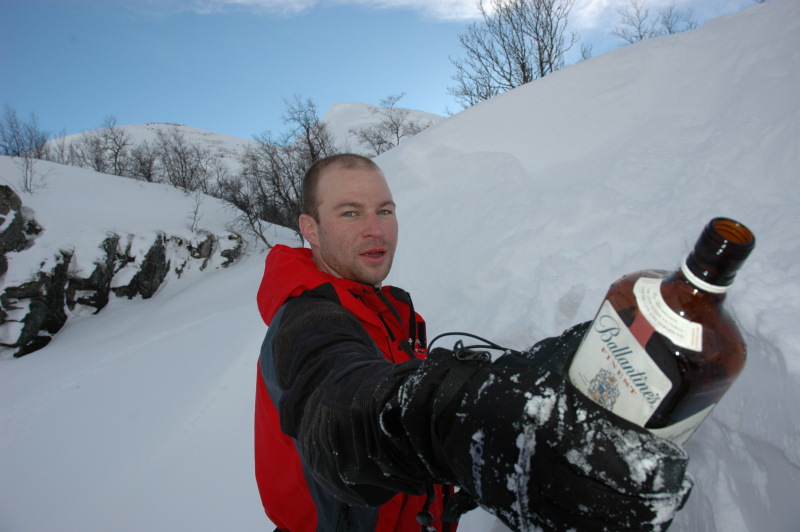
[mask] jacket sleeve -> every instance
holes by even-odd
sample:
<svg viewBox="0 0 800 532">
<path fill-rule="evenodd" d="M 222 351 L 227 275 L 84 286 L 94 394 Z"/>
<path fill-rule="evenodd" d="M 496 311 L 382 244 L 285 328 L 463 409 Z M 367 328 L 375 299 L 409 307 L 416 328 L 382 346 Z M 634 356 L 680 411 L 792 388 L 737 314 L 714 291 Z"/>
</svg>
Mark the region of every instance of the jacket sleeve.
<svg viewBox="0 0 800 532">
<path fill-rule="evenodd" d="M 411 464 L 397 452 L 380 425 L 380 412 L 403 380 L 420 366 L 416 360 L 401 364 L 388 362 L 355 317 L 336 303 L 314 297 L 300 297 L 289 301 L 272 327 L 276 331 L 262 358 L 262 374 L 270 373 L 279 390 L 277 403 L 282 431 L 296 440 L 303 460 L 316 481 L 344 503 L 363 506 L 379 506 L 398 493 L 421 494 L 432 481 L 423 467 Z"/>
<path fill-rule="evenodd" d="M 693 480 L 685 474 L 688 458 L 680 447 L 659 438 L 597 406 L 570 385 L 558 372 L 548 369 L 541 359 L 571 354 L 581 339 L 583 328 L 570 329 L 557 339 L 540 342 L 531 353 L 543 356 L 505 355 L 493 362 L 487 354 L 459 347 L 453 350 L 435 349 L 426 360 L 394 364 L 385 360 L 355 317 L 333 302 L 301 298 L 287 304 L 271 345 L 275 376 L 282 393 L 278 402 L 282 431 L 297 440 L 302 458 L 316 480 L 332 494 L 347 504 L 375 506 L 383 503 L 396 493 L 422 494 L 429 484 L 454 484 L 515 531 L 528 531 L 540 526 L 548 531 L 592 530 L 652 532 L 665 530 L 691 490 Z"/>
<path fill-rule="evenodd" d="M 678 509 L 685 503 L 693 484 L 686 472 L 688 457 L 679 446 L 662 439 L 600 407 L 575 389 L 559 370 L 579 346 L 588 324 L 566 330 L 561 336 L 541 341 L 525 353 L 507 353 L 491 363 L 487 353 L 456 346 L 454 350 L 434 349 L 416 373 L 407 377 L 382 413 L 382 426 L 407 442 L 422 462 L 431 465 L 433 474 L 452 476 L 464 492 L 513 530 L 525 532 L 540 528 L 548 532 L 565 532 L 575 530 L 602 530 L 608 532 L 652 532 L 666 530 Z"/>
</svg>

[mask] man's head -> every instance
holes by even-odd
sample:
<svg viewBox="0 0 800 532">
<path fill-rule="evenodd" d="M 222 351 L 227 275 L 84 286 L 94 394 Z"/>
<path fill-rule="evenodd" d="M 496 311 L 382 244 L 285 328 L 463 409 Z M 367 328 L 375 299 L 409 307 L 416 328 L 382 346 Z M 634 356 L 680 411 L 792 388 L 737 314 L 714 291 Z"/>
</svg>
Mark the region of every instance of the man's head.
<svg viewBox="0 0 800 532">
<path fill-rule="evenodd" d="M 306 173 L 303 184 L 303 212 L 299 220 L 301 232 L 311 246 L 314 260 L 320 270 L 335 276 L 379 286 L 390 271 L 397 243 L 398 227 L 392 195 L 382 171 L 373 161 L 365 157 L 351 154 L 339 154 L 317 161 Z"/>
</svg>

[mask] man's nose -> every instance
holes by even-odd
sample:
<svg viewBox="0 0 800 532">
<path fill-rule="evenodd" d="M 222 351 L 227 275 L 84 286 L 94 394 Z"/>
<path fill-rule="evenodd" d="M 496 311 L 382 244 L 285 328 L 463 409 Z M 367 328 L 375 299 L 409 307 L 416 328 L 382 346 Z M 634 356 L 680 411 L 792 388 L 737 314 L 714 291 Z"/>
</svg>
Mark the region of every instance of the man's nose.
<svg viewBox="0 0 800 532">
<path fill-rule="evenodd" d="M 365 223 L 364 232 L 365 236 L 369 236 L 374 237 L 376 236 L 381 237 L 385 235 L 385 229 L 382 222 L 381 217 L 376 214 L 372 214 L 367 216 Z"/>
</svg>

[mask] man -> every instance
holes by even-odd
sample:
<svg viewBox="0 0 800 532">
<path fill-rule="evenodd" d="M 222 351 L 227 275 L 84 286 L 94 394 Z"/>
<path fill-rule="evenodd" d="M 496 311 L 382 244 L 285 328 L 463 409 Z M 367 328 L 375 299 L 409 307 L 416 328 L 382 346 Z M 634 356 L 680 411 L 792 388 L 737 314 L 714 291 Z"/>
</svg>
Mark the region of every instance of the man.
<svg viewBox="0 0 800 532">
<path fill-rule="evenodd" d="M 341 335 L 356 337 L 373 358 L 377 345 L 383 357 L 393 362 L 404 362 L 424 355 L 426 343 L 422 319 L 414 312 L 407 294 L 391 288 L 376 290 L 390 270 L 397 241 L 398 227 L 391 193 L 381 172 L 371 160 L 357 156 L 343 155 L 320 161 L 307 174 L 303 188 L 304 213 L 299 219 L 301 230 L 312 250 L 300 250 L 277 246 L 271 251 L 258 297 L 259 308 L 272 333 L 265 341 L 265 350 L 273 349 L 269 342 L 281 331 L 291 329 L 285 318 L 275 316 L 288 298 L 313 301 L 323 311 L 329 306 L 343 305 L 362 322 L 346 323 Z M 256 471 L 263 502 L 268 515 L 278 528 L 298 532 L 321 530 L 405 530 L 417 525 L 416 516 L 423 508 L 425 497 L 398 495 L 378 510 L 342 505 L 305 472 L 291 439 L 281 432 L 275 410 L 283 390 L 276 389 L 266 393 L 273 376 L 268 376 L 259 383 L 256 422 Z M 262 374 L 274 371 L 265 365 L 275 355 L 268 353 L 261 358 Z M 361 528 L 337 528 L 339 522 L 347 520 L 361 524 Z M 433 508 L 441 514 L 441 503 Z M 368 330 L 369 338 L 364 338 L 363 329 Z M 291 413 L 282 413 L 288 419 Z"/>
<path fill-rule="evenodd" d="M 269 327 L 259 362 L 255 427 L 256 476 L 265 510 L 278 529 L 294 532 L 331 531 L 368 531 L 453 530 L 456 526 L 444 522 L 479 503 L 514 530 L 664 530 L 692 488 L 685 471 L 687 459 L 681 449 L 597 407 L 569 385 L 560 372 L 582 337 L 584 328 L 573 328 L 558 338 L 543 341 L 528 352 L 507 354 L 493 363 L 487 354 L 457 346 L 453 351 L 438 348 L 427 357 L 424 322 L 414 310 L 407 292 L 381 284 L 390 271 L 397 242 L 398 228 L 393 198 L 381 170 L 369 159 L 347 153 L 318 161 L 305 176 L 300 228 L 311 250 L 277 246 L 270 251 L 258 296 L 259 310 Z M 452 499 L 442 485 L 456 485 L 460 490 Z"/>
</svg>

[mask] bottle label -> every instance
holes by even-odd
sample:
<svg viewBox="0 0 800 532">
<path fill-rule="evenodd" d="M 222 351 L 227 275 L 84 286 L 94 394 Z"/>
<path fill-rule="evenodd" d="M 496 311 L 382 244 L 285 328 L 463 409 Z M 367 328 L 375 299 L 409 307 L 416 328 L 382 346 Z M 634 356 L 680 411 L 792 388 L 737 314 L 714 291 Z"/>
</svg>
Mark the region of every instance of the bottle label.
<svg viewBox="0 0 800 532">
<path fill-rule="evenodd" d="M 660 288 L 663 279 L 642 277 L 637 280 L 633 288 L 639 310 L 649 325 L 657 332 L 666 337 L 677 346 L 698 352 L 702 351 L 702 339 L 703 329 L 701 324 L 695 323 L 681 316 L 671 309 L 663 298 Z M 647 342 L 644 336 L 649 338 L 649 334 L 643 332 L 637 336 L 644 346 Z M 645 324 L 633 322 L 632 328 L 646 328 Z"/>
<path fill-rule="evenodd" d="M 569 379 L 582 393 L 610 411 L 642 427 L 646 424 L 672 387 L 672 383 L 645 351 L 644 343 L 636 338 L 653 332 L 643 320 L 629 330 L 611 304 L 605 300 L 573 359 L 569 371 Z"/>
<path fill-rule="evenodd" d="M 687 441 L 690 436 L 712 410 L 715 404 L 711 405 L 689 417 L 667 427 L 647 429 L 655 435 L 681 445 Z"/>
</svg>

